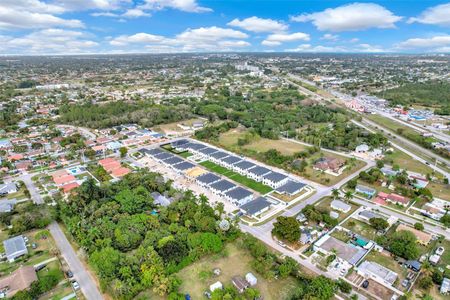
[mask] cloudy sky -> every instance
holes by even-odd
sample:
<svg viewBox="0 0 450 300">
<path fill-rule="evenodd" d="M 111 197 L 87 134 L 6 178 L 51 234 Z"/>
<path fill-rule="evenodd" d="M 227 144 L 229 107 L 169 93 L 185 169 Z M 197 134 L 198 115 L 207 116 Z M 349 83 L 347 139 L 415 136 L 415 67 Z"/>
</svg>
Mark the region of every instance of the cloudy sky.
<svg viewBox="0 0 450 300">
<path fill-rule="evenodd" d="M 368 53 L 394 52 L 409 53 L 450 53 L 450 2 L 427 0 L 399 0 L 360 2 L 325 0 L 104 0 L 0 0 L 0 54 L 68 54 L 91 53 L 153 53 L 241 51 L 276 52 L 345 52 Z"/>
</svg>

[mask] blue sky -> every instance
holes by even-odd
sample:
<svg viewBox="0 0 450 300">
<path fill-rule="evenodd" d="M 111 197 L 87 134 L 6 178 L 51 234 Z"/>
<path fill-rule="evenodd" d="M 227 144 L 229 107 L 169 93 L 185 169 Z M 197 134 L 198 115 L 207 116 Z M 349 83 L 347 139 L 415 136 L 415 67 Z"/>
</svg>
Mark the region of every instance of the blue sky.
<svg viewBox="0 0 450 300">
<path fill-rule="evenodd" d="M 323 0 L 307 1 L 297 0 L 130 0 L 0 0 L 0 54 L 67 54 L 90 53 L 145 53 L 204 52 L 229 51 L 282 52 L 346 52 L 369 53 L 393 52 L 408 53 L 450 53 L 450 2 L 426 0 L 399 0 L 362 2 Z"/>
</svg>

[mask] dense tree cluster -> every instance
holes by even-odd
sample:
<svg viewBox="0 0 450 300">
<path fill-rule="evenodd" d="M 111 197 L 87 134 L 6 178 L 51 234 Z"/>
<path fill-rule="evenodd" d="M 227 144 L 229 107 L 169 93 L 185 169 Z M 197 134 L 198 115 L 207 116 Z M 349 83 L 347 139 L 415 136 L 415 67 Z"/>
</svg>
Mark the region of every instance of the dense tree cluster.
<svg viewBox="0 0 450 300">
<path fill-rule="evenodd" d="M 31 202 L 26 202 L 24 203 L 17 204 L 12 212 L 2 213 L 0 215 L 0 222 L 7 226 L 11 226 L 11 229 L 9 231 L 10 235 L 14 235 L 22 233 L 28 231 L 32 229 L 37 229 L 47 227 L 54 218 L 53 210 L 46 205 L 37 205 Z"/>
<path fill-rule="evenodd" d="M 146 127 L 150 127 L 161 124 L 174 122 L 187 119 L 192 117 L 190 106 L 184 104 L 174 105 L 158 105 L 145 101 L 130 103 L 119 101 L 99 105 L 88 102 L 81 105 L 62 105 L 59 111 L 61 122 L 66 123 L 94 128 L 102 128 L 131 123 L 136 123 Z"/>
<path fill-rule="evenodd" d="M 450 105 L 450 83 L 445 81 L 428 81 L 430 82 L 414 83 L 406 83 L 398 87 L 384 91 L 379 93 L 379 96 L 383 97 L 388 100 L 390 100 L 390 105 L 399 105 L 408 106 L 412 104 L 419 104 L 425 106 L 439 106 L 444 109 L 449 109 Z"/>
<path fill-rule="evenodd" d="M 385 236 L 381 236 L 377 238 L 377 243 L 378 243 L 388 248 L 390 252 L 397 256 L 402 257 L 408 260 L 415 259 L 419 258 L 420 251 L 417 245 L 417 238 L 412 232 L 408 231 L 401 230 L 401 231 L 396 232 L 391 235 L 387 237 Z"/>
<path fill-rule="evenodd" d="M 329 226 L 330 228 L 336 226 L 338 223 L 337 219 L 332 218 L 330 215 L 330 211 L 326 209 L 319 208 L 313 205 L 306 205 L 302 210 L 302 212 L 309 221 L 311 221 L 319 223 L 319 222 L 323 222 Z"/>
<path fill-rule="evenodd" d="M 207 203 L 207 199 L 202 196 L 196 199 L 191 192 L 183 193 L 171 188 L 171 182 L 165 182 L 159 174 L 142 171 L 137 173 L 129 174 L 119 182 L 109 185 L 96 186 L 93 181 L 87 181 L 70 197 L 68 202 L 60 203 L 60 216 L 81 247 L 88 253 L 89 261 L 99 276 L 102 288 L 118 299 L 131 299 L 141 291 L 150 288 L 155 292 L 162 295 L 177 291 L 180 282 L 173 274 L 205 254 L 221 252 L 224 241 L 235 236 L 236 230 L 232 227 L 227 233 L 220 230 L 217 224 L 219 216 Z M 158 208 L 154 205 L 150 193 L 154 191 L 164 193 L 177 200 L 166 208 Z"/>
<path fill-rule="evenodd" d="M 207 91 L 206 100 L 196 104 L 194 108 L 194 113 L 207 117 L 211 121 L 218 119 L 223 120 L 231 120 L 239 123 L 246 127 L 251 129 L 260 136 L 265 138 L 276 139 L 283 135 L 287 135 L 293 137 L 297 135 L 297 131 L 310 124 L 316 123 L 335 123 L 340 122 L 344 124 L 349 120 L 344 109 L 316 104 L 314 105 L 303 105 L 302 101 L 305 97 L 299 93 L 296 88 L 291 87 L 272 91 L 262 90 L 254 90 L 245 97 L 240 94 L 231 95 L 230 91 L 226 88 L 215 91 Z"/>
<path fill-rule="evenodd" d="M 277 217 L 276 221 L 273 225 L 275 226 L 272 230 L 272 234 L 280 239 L 290 242 L 295 242 L 299 240 L 301 232 L 300 231 L 299 224 L 295 217 L 289 217 L 279 216 L 281 217 Z"/>
</svg>

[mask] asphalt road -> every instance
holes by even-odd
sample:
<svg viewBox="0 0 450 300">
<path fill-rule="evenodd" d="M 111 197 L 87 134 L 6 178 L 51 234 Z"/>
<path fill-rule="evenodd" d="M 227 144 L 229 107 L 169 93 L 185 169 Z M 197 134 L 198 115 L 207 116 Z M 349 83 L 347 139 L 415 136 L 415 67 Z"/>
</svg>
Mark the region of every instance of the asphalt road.
<svg viewBox="0 0 450 300">
<path fill-rule="evenodd" d="M 54 222 L 49 225 L 49 229 L 61 253 L 61 255 L 66 261 L 70 269 L 73 273 L 75 278 L 79 284 L 80 288 L 86 299 L 91 300 L 104 299 L 97 287 L 94 280 L 86 270 L 67 239 L 65 235 L 61 229 L 58 223 Z"/>
</svg>

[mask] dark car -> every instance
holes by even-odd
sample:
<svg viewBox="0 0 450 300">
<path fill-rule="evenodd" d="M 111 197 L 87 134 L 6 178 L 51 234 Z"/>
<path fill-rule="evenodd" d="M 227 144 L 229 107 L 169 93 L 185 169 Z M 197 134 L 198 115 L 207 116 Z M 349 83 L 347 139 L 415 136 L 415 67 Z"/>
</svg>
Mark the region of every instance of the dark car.
<svg viewBox="0 0 450 300">
<path fill-rule="evenodd" d="M 69 270 L 66 272 L 66 274 L 68 278 L 72 278 L 73 276 L 73 272 Z"/>
<path fill-rule="evenodd" d="M 362 283 L 362 287 L 365 288 L 367 288 L 369 286 L 369 282 L 370 281 L 366 280 Z"/>
</svg>

